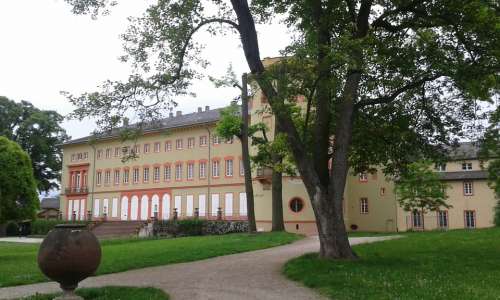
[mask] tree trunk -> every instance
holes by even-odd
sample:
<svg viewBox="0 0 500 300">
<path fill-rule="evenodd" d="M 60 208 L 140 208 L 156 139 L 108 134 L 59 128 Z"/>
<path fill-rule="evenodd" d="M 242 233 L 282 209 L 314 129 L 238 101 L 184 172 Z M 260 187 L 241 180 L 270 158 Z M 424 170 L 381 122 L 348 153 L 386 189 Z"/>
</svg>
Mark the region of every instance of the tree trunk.
<svg viewBox="0 0 500 300">
<path fill-rule="evenodd" d="M 422 207 L 421 211 L 422 223 L 422 231 L 425 231 L 425 221 L 424 214 L 424 210 Z"/>
<path fill-rule="evenodd" d="M 248 227 L 248 231 L 251 233 L 256 232 L 256 224 L 254 206 L 254 197 L 252 179 L 251 171 L 249 150 L 248 141 L 248 131 L 249 121 L 248 102 L 247 79 L 247 75 L 245 72 L 242 76 L 242 126 L 241 133 L 242 157 L 244 168 L 245 189 L 246 193 L 247 201 L 247 213 L 249 226 Z"/>
<path fill-rule="evenodd" d="M 272 177 L 272 231 L 285 231 L 283 214 L 282 183 L 282 173 L 276 170 L 273 170 Z M 277 164 L 281 163 L 281 159 L 278 155 L 273 155 L 273 163 Z M 274 131 L 277 133 L 277 130 Z"/>
</svg>

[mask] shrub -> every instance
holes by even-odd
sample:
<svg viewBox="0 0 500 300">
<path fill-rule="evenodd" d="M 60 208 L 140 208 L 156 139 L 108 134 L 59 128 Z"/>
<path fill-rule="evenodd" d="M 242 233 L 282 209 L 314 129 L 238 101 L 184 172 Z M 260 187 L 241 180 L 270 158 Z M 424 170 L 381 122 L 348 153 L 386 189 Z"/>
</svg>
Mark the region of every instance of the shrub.
<svg viewBox="0 0 500 300">
<path fill-rule="evenodd" d="M 175 221 L 171 220 L 165 221 L 160 221 L 155 224 L 154 234 L 158 236 L 171 236 L 175 237 L 184 236 L 211 235 L 216 235 L 232 233 L 239 233 L 248 231 L 248 223 L 241 221 L 210 221 L 199 219 L 185 219 Z"/>
<path fill-rule="evenodd" d="M 6 235 L 9 236 L 18 236 L 19 234 L 19 226 L 14 222 L 8 222 L 6 226 Z"/>
<path fill-rule="evenodd" d="M 499 199 L 495 208 L 494 217 L 494 222 L 497 227 L 500 227 L 500 196 Z"/>
<path fill-rule="evenodd" d="M 82 221 L 76 222 L 67 221 L 59 220 L 53 220 L 37 219 L 32 222 L 31 227 L 31 234 L 34 235 L 46 235 L 51 230 L 58 224 L 75 223 L 79 223 L 83 224 L 87 223 Z"/>
</svg>

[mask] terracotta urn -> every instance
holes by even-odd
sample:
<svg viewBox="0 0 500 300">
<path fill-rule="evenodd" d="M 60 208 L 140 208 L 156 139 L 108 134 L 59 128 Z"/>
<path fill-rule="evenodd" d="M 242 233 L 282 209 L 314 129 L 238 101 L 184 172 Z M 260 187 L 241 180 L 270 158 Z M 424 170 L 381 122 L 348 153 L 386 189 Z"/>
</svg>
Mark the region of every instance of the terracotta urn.
<svg viewBox="0 0 500 300">
<path fill-rule="evenodd" d="M 83 299 L 74 293 L 80 281 L 94 274 L 100 264 L 101 256 L 101 247 L 95 235 L 88 230 L 86 225 L 80 224 L 59 224 L 52 230 L 49 233 L 43 241 L 39 249 L 38 258 L 38 263 L 39 267 L 44 274 L 51 279 L 59 283 L 64 295 L 55 299 Z"/>
</svg>

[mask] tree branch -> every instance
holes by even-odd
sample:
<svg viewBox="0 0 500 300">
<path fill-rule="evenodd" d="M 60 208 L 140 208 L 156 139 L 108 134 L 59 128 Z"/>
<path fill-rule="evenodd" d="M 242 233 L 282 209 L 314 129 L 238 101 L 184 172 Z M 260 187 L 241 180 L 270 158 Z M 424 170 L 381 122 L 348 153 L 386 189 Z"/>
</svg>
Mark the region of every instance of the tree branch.
<svg viewBox="0 0 500 300">
<path fill-rule="evenodd" d="M 388 95 L 376 98 L 366 99 L 360 100 L 357 104 L 356 102 L 355 108 L 358 109 L 365 106 L 380 104 L 386 104 L 391 102 L 395 100 L 398 96 L 407 91 L 417 87 L 427 82 L 435 80 L 443 76 L 442 74 L 432 76 L 424 77 L 420 80 L 414 81 L 398 89 L 392 93 Z"/>
</svg>

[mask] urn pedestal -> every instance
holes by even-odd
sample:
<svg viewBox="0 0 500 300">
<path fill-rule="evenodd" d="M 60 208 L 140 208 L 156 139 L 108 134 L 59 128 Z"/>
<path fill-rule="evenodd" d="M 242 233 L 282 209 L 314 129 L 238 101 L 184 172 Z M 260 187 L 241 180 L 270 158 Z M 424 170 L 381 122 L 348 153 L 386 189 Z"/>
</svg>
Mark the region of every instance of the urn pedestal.
<svg viewBox="0 0 500 300">
<path fill-rule="evenodd" d="M 74 291 L 77 287 L 79 282 L 95 273 L 100 263 L 101 257 L 101 247 L 95 235 L 88 230 L 85 224 L 60 224 L 50 231 L 41 244 L 38 255 L 38 263 L 39 267 L 44 274 L 51 279 L 59 283 L 64 294 L 56 299 L 74 300 L 83 298 L 76 295 Z"/>
</svg>

